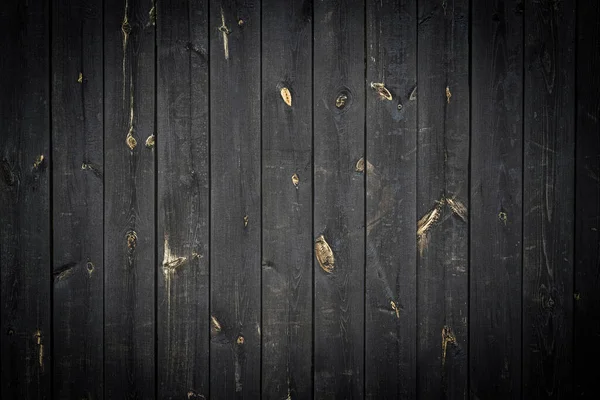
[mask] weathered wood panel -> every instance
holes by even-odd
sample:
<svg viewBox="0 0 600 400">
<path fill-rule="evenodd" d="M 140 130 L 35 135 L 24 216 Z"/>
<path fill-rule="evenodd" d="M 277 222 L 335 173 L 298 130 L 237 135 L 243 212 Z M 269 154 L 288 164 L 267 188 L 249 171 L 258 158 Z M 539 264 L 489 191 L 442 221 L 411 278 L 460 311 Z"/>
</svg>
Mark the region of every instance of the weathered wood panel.
<svg viewBox="0 0 600 400">
<path fill-rule="evenodd" d="M 51 363 L 49 353 L 51 346 L 51 271 L 50 166 L 52 161 L 50 151 L 50 96 L 49 19 L 50 11 L 46 2 L 33 0 L 26 4 L 20 1 L 5 2 L 0 13 L 0 52 L 2 56 L 0 63 L 0 86 L 2 90 L 0 107 L 0 213 L 1 319 L 1 392 L 3 398 L 34 399 L 49 398 L 51 393 Z"/>
<path fill-rule="evenodd" d="M 365 204 L 365 173 L 356 171 L 357 162 L 365 156 L 365 90 L 364 7 L 363 1 L 350 0 L 337 2 L 321 2 L 314 5 L 314 103 L 314 234 L 316 257 L 314 264 L 314 354 L 314 393 L 317 398 L 361 398 L 364 391 L 364 344 Z M 330 248 L 334 259 L 327 257 Z"/>
<path fill-rule="evenodd" d="M 188 0 L 157 1 L 157 131 L 156 144 L 158 177 L 157 198 L 157 231 L 159 271 L 157 285 L 157 332 L 158 398 L 208 398 L 209 327 L 208 250 L 209 187 L 208 142 L 208 3 Z"/>
<path fill-rule="evenodd" d="M 54 254 L 53 349 L 54 353 L 53 394 L 55 398 L 103 398 L 103 255 L 103 144 L 103 16 L 102 1 L 94 0 L 84 1 L 61 0 L 52 3 L 52 100 L 53 210 Z"/>
<path fill-rule="evenodd" d="M 483 399 L 518 399 L 521 395 L 521 315 L 522 217 L 523 55 L 523 16 L 522 3 L 518 1 L 496 0 L 492 2 L 472 2 L 471 57 L 471 133 L 471 177 L 470 214 L 474 216 L 470 221 L 470 312 L 469 319 L 470 355 L 470 383 L 473 396 Z"/>
<path fill-rule="evenodd" d="M 145 144 L 155 133 L 155 15 L 151 1 L 133 0 L 105 0 L 104 37 L 105 103 L 105 249 L 105 397 L 110 398 L 153 398 L 155 393 L 155 280 L 158 270 L 156 262 L 155 213 L 155 150 Z"/>
<path fill-rule="evenodd" d="M 262 189 L 263 282 L 262 301 L 262 398 L 269 399 L 301 398 L 306 399 L 312 398 L 312 290 L 313 284 L 312 195 L 312 2 L 308 0 L 295 0 L 289 3 L 273 0 L 265 0 L 262 5 Z M 286 89 L 290 92 L 289 105 L 282 96 L 287 94 Z"/>
<path fill-rule="evenodd" d="M 596 368 L 590 368 L 589 361 L 600 359 L 600 280 L 599 276 L 600 262 L 600 73 L 600 2 L 592 0 L 578 0 L 577 5 L 577 40 L 576 91 L 577 95 L 576 132 L 576 151 L 575 236 L 575 266 L 573 375 L 574 381 L 574 395 L 579 398 L 592 399 L 598 397 L 598 383 L 600 379 L 600 371 Z"/>
<path fill-rule="evenodd" d="M 523 266 L 523 398 L 568 398 L 572 392 L 573 298 L 573 241 L 575 105 L 575 71 L 574 67 L 575 21 L 574 1 L 533 1 L 525 3 L 525 48 L 524 127 Z"/>
<path fill-rule="evenodd" d="M 260 36 L 261 15 L 259 2 L 233 0 L 224 2 L 212 0 L 210 4 L 210 103 L 211 187 L 210 277 L 211 297 L 210 394 L 212 398 L 260 398 L 261 328 L 261 138 L 260 124 L 261 106 L 260 77 L 261 73 Z"/>
<path fill-rule="evenodd" d="M 416 347 L 417 343 L 416 314 L 416 227 L 417 103 L 414 92 L 417 83 L 416 34 L 416 20 L 417 4 L 415 0 L 389 1 L 368 0 L 366 4 L 367 85 L 366 100 L 366 161 L 363 172 L 350 172 L 360 177 L 366 173 L 366 303 L 365 396 L 371 399 L 416 397 Z M 385 99 L 376 89 L 378 83 L 383 83 L 392 100 Z M 360 256 L 356 254 L 357 266 Z M 350 126 L 360 134 L 360 130 Z"/>
<path fill-rule="evenodd" d="M 419 394 L 426 398 L 465 398 L 468 394 L 468 275 L 469 134 L 469 0 L 446 2 L 428 0 L 419 2 L 418 59 L 419 71 L 418 102 L 419 106 L 418 181 L 418 201 L 417 214 L 420 219 L 418 236 L 419 256 L 418 274 L 419 368 Z"/>
</svg>

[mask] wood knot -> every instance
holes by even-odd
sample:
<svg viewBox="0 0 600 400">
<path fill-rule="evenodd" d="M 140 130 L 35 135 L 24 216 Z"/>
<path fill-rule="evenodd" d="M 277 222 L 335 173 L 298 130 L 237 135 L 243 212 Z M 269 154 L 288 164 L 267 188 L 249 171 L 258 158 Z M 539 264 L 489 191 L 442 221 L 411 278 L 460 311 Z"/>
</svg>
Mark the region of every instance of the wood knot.
<svg viewBox="0 0 600 400">
<path fill-rule="evenodd" d="M 127 245 L 129 249 L 134 250 L 136 246 L 137 242 L 137 235 L 135 231 L 129 231 L 127 234 L 126 239 L 127 237 Z"/>
<path fill-rule="evenodd" d="M 155 135 L 151 135 L 146 139 L 145 144 L 145 146 L 148 148 L 153 148 L 155 145 Z"/>
<path fill-rule="evenodd" d="M 315 254 L 318 261 L 322 269 L 326 272 L 330 274 L 334 272 L 335 266 L 335 260 L 334 255 L 331 248 L 322 234 L 316 239 L 315 246 Z"/>
<path fill-rule="evenodd" d="M 236 341 L 238 345 L 243 345 L 245 341 L 244 337 L 240 335 L 239 337 L 238 335 L 237 341 Z"/>
<path fill-rule="evenodd" d="M 298 188 L 299 184 L 299 176 L 295 173 L 294 173 L 291 178 L 292 182 L 296 189 Z"/>
<path fill-rule="evenodd" d="M 392 95 L 389 90 L 385 87 L 384 83 L 377 83 L 371 82 L 370 86 L 373 90 L 374 89 L 382 100 L 387 100 L 391 101 L 393 99 Z"/>
<path fill-rule="evenodd" d="M 33 167 L 35 169 L 40 169 L 44 164 L 45 159 L 44 155 L 39 155 L 34 162 Z"/>
</svg>

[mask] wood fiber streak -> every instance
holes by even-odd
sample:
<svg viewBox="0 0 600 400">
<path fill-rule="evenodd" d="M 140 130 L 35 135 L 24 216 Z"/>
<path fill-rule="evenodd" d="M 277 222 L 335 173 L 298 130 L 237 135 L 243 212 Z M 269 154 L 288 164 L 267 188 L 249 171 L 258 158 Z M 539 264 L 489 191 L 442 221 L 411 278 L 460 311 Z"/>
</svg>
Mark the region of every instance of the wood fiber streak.
<svg viewBox="0 0 600 400">
<path fill-rule="evenodd" d="M 470 386 L 473 398 L 490 399 L 519 399 L 521 395 L 521 314 L 522 220 L 523 130 L 523 7 L 520 1 L 496 0 L 489 2 L 473 1 L 471 37 L 471 113 L 473 134 L 471 138 L 470 249 L 470 310 L 469 321 L 470 355 Z"/>
<path fill-rule="evenodd" d="M 418 164 L 418 219 L 428 213 L 438 202 L 446 200 L 438 220 L 426 233 L 426 243 L 420 253 L 418 268 L 419 374 L 419 393 L 426 398 L 464 399 L 468 394 L 468 281 L 469 135 L 469 0 L 444 1 L 419 1 L 418 55 L 419 75 L 418 100 L 419 107 Z M 457 340 L 447 343 L 441 338 L 444 328 L 451 332 Z M 467 211 L 467 216 L 463 216 L 453 206 L 463 204 Z"/>
<path fill-rule="evenodd" d="M 49 9 L 46 2 L 35 0 L 27 2 L 11 0 L 4 3 L 0 15 L 0 86 L 2 90 L 0 106 L 0 250 L 1 282 L 0 291 L 1 305 L 1 393 L 3 398 L 28 399 L 44 399 L 50 397 L 52 364 L 49 354 L 52 333 L 50 329 L 51 270 L 50 181 L 50 131 L 49 106 L 50 102 L 49 79 L 50 62 L 49 55 Z"/>
<path fill-rule="evenodd" d="M 362 398 L 364 389 L 364 319 L 365 175 L 355 170 L 356 162 L 364 156 L 365 89 L 364 40 L 364 2 L 355 0 L 334 2 L 320 2 L 314 5 L 314 105 L 314 220 L 313 235 L 315 242 L 321 234 L 332 249 L 335 260 L 335 270 L 328 274 L 314 258 L 314 354 L 314 396 L 318 398 Z"/>
<path fill-rule="evenodd" d="M 103 394 L 103 210 L 104 205 L 103 190 L 103 50 L 102 1 L 96 0 L 79 1 L 61 0 L 52 3 L 52 131 L 53 179 L 53 297 L 54 358 L 53 392 L 54 398 L 102 398 Z"/>
<path fill-rule="evenodd" d="M 575 119 L 575 1 L 533 1 L 525 3 L 525 54 L 524 195 L 523 312 L 523 398 L 569 398 L 572 391 L 573 303 L 574 161 Z"/>
<path fill-rule="evenodd" d="M 262 151 L 263 249 L 262 272 L 263 285 L 262 300 L 263 329 L 262 352 L 262 399 L 308 399 L 312 397 L 312 288 L 313 284 L 312 193 L 312 0 L 295 0 L 288 3 L 277 0 L 267 0 L 262 5 Z M 283 90 L 290 100 L 288 105 L 281 94 Z"/>
<path fill-rule="evenodd" d="M 367 144 L 365 169 L 358 176 L 365 174 L 367 182 L 366 211 L 366 303 L 365 396 L 370 399 L 397 398 L 409 399 L 416 397 L 417 364 L 416 359 L 417 340 L 416 289 L 416 252 L 417 130 L 417 101 L 409 99 L 417 84 L 416 25 L 417 2 L 413 0 L 391 1 L 368 0 L 366 6 L 367 83 L 366 102 L 366 126 Z M 377 83 L 383 84 L 388 93 L 379 91 Z"/>
<path fill-rule="evenodd" d="M 209 207 L 208 88 L 208 3 L 188 0 L 169 0 L 157 2 L 156 16 L 157 30 L 157 129 L 156 142 L 158 181 L 157 194 L 157 240 L 158 244 L 157 305 L 157 334 L 158 398 L 183 398 L 190 393 L 208 398 L 209 328 L 209 268 L 208 229 Z"/>
<path fill-rule="evenodd" d="M 155 25 L 151 14 L 153 2 L 138 0 L 104 0 L 104 37 L 105 115 L 105 203 L 105 343 L 105 398 L 155 398 L 155 282 L 157 274 L 155 225 L 155 149 L 144 146 L 147 138 L 155 134 Z"/>
<path fill-rule="evenodd" d="M 261 135 L 260 129 L 261 103 L 260 82 L 261 60 L 260 48 L 261 5 L 257 0 L 221 1 L 211 0 L 210 5 L 209 36 L 210 40 L 210 117 L 211 169 L 211 252 L 210 301 L 211 313 L 220 328 L 212 330 L 210 350 L 210 389 L 212 398 L 260 398 L 261 330 Z"/>
</svg>

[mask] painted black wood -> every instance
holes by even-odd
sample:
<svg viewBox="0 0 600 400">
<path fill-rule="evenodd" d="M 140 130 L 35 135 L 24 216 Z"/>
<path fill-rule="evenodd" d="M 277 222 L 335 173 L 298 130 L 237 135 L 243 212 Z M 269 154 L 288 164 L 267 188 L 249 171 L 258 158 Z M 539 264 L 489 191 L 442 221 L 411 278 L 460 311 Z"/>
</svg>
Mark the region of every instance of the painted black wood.
<svg viewBox="0 0 600 400">
<path fill-rule="evenodd" d="M 267 0 L 262 3 L 262 235 L 262 281 L 262 399 L 308 399 L 312 397 L 312 289 L 313 285 L 312 192 L 312 2 L 308 0 L 295 0 L 289 3 L 276 0 Z M 286 88 L 290 93 L 290 106 L 285 101 Z"/>
<path fill-rule="evenodd" d="M 576 132 L 576 152 L 575 233 L 574 238 L 575 244 L 574 327 L 573 369 L 574 393 L 579 398 L 592 399 L 598 397 L 598 383 L 600 376 L 597 369 L 589 367 L 589 361 L 600 358 L 600 284 L 598 272 L 600 268 L 600 76 L 600 51 L 600 3 L 596 1 L 581 0 L 577 1 L 577 32 L 576 91 L 577 95 Z"/>
<path fill-rule="evenodd" d="M 103 218 L 103 48 L 102 0 L 82 1 L 60 0 L 52 3 L 52 164 L 53 194 L 53 325 L 53 392 L 54 398 L 102 398 L 103 392 Z"/>
<path fill-rule="evenodd" d="M 51 253 L 50 196 L 50 109 L 49 8 L 47 2 L 32 0 L 28 4 L 18 1 L 4 2 L 0 16 L 0 51 L 2 59 L 0 63 L 0 85 L 2 89 L 0 105 L 0 232 L 1 299 L 1 392 L 3 398 L 42 399 L 51 397 L 51 364 L 50 351 L 51 345 Z"/>
<path fill-rule="evenodd" d="M 105 228 L 104 232 L 105 276 L 105 398 L 153 398 L 155 394 L 155 277 L 159 271 L 156 267 L 155 212 L 155 150 L 145 145 L 155 132 L 155 23 L 153 5 L 150 1 L 132 0 L 104 0 L 105 139 L 104 143 L 105 153 Z"/>
<path fill-rule="evenodd" d="M 523 398 L 569 398 L 572 391 L 573 289 L 573 240 L 575 107 L 575 1 L 532 1 L 525 3 L 525 60 L 524 111 L 523 247 Z"/>
<path fill-rule="evenodd" d="M 259 398 L 261 375 L 261 193 L 261 155 L 260 30 L 261 20 L 259 1 L 214 1 L 210 2 L 209 36 L 210 40 L 210 78 L 211 208 L 210 284 L 211 299 L 210 392 L 211 398 Z"/>
<path fill-rule="evenodd" d="M 157 346 L 158 398 L 183 398 L 187 395 L 208 398 L 209 374 L 209 285 L 208 223 L 209 213 L 208 102 L 208 3 L 186 0 L 157 1 L 157 127 L 156 144 L 158 179 L 157 198 L 158 284 L 157 295 Z"/>
<path fill-rule="evenodd" d="M 522 246 L 522 197 L 523 75 L 523 11 L 521 1 L 496 0 L 492 2 L 472 2 L 471 57 L 471 148 L 470 239 L 470 302 L 469 325 L 470 349 L 469 360 L 471 392 L 474 398 L 489 399 L 518 399 L 521 395 L 521 310 Z"/>
<path fill-rule="evenodd" d="M 366 300 L 365 397 L 372 399 L 416 397 L 416 348 L 417 344 L 416 313 L 416 227 L 417 101 L 412 93 L 417 84 L 416 31 L 417 2 L 413 0 L 391 1 L 368 0 L 366 4 L 367 85 L 366 94 L 366 162 L 363 172 L 353 172 L 357 178 L 366 173 L 367 196 L 366 202 Z M 392 96 L 392 100 L 383 99 L 379 93 L 371 87 L 371 83 L 383 83 Z"/>
<path fill-rule="evenodd" d="M 418 100 L 419 107 L 418 164 L 418 218 L 430 219 L 432 223 L 419 238 L 418 291 L 419 350 L 418 354 L 419 376 L 419 394 L 425 398 L 465 398 L 468 394 L 468 274 L 469 133 L 469 0 L 446 1 L 419 1 L 418 56 Z M 439 215 L 431 215 L 431 210 L 438 210 Z"/>
<path fill-rule="evenodd" d="M 314 4 L 314 75 L 313 79 L 314 101 L 314 232 L 315 250 L 321 250 L 321 262 L 325 261 L 326 248 L 330 248 L 334 258 L 333 269 L 326 263 L 322 269 L 319 261 L 314 259 L 314 324 L 314 395 L 319 398 L 363 398 L 364 384 L 364 343 L 365 207 L 365 172 L 356 172 L 356 164 L 365 154 L 365 90 L 364 7 L 363 1 L 352 0 L 337 2 L 321 2 Z"/>
</svg>

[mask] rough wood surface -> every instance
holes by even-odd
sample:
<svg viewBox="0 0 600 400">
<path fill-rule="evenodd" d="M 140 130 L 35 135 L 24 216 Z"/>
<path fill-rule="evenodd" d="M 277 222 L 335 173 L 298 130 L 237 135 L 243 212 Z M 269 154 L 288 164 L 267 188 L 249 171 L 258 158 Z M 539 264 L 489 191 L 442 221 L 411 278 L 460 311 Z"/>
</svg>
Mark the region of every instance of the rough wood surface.
<svg viewBox="0 0 600 400">
<path fill-rule="evenodd" d="M 522 2 L 497 0 L 492 2 L 472 1 L 471 58 L 471 132 L 471 156 L 470 231 L 470 304 L 469 327 L 470 349 L 469 360 L 471 392 L 474 398 L 520 399 L 521 393 L 521 296 L 522 242 L 522 171 L 523 77 L 523 17 Z"/>
<path fill-rule="evenodd" d="M 54 296 L 53 303 L 54 353 L 53 394 L 55 398 L 103 398 L 103 287 L 104 283 L 103 252 L 103 144 L 103 17 L 102 0 L 89 0 L 84 2 L 61 0 L 52 3 L 52 111 L 53 199 L 53 286 Z"/>
<path fill-rule="evenodd" d="M 365 220 L 365 173 L 355 172 L 355 165 L 365 154 L 365 67 L 362 61 L 365 57 L 364 40 L 364 2 L 355 0 L 339 2 L 323 2 L 314 4 L 314 77 L 313 81 L 314 99 L 314 241 L 322 234 L 335 256 L 335 271 L 328 274 L 314 259 L 314 324 L 314 396 L 318 398 L 361 398 L 364 392 L 364 326 Z"/>
<path fill-rule="evenodd" d="M 464 399 L 468 394 L 468 292 L 469 152 L 469 1 L 461 0 L 446 2 L 428 0 L 419 2 L 418 55 L 418 90 L 417 101 L 419 106 L 418 181 L 417 217 L 421 218 L 435 208 L 440 207 L 440 216 L 425 231 L 420 239 L 418 271 L 418 299 L 419 343 L 418 357 L 419 373 L 418 381 L 420 395 L 429 398 Z"/>
<path fill-rule="evenodd" d="M 574 163 L 575 117 L 575 12 L 574 1 L 540 1 L 525 4 L 525 15 L 524 137 L 523 260 L 523 398 L 569 398 L 572 392 L 573 301 Z"/>
<path fill-rule="evenodd" d="M 158 398 L 184 398 L 189 394 L 208 397 L 209 381 L 209 281 L 208 225 L 209 211 L 208 85 L 208 3 L 186 0 L 157 1 L 156 17 L 157 29 L 157 132 L 154 150 L 157 154 L 158 185 L 157 190 L 157 240 L 158 244 L 157 305 L 157 360 Z"/>
<path fill-rule="evenodd" d="M 417 84 L 416 31 L 416 1 L 370 1 L 366 3 L 367 86 L 366 97 L 366 165 L 363 172 L 353 173 L 359 176 L 366 175 L 366 256 L 365 395 L 368 399 L 399 398 L 416 398 L 416 347 L 417 343 L 416 314 L 416 231 L 417 101 L 409 98 Z M 377 84 L 383 84 L 386 92 Z"/>
<path fill-rule="evenodd" d="M 288 3 L 277 0 L 266 0 L 262 5 L 262 181 L 263 226 L 262 287 L 262 399 L 312 398 L 312 301 L 313 273 L 312 264 L 313 250 L 312 225 L 312 2 L 308 0 L 297 0 Z"/>
<path fill-rule="evenodd" d="M 592 399 L 598 397 L 598 385 L 600 374 L 597 368 L 590 368 L 589 361 L 600 359 L 600 277 L 598 272 L 600 268 L 600 73 L 600 6 L 600 2 L 592 0 L 578 0 L 577 5 L 577 30 L 576 91 L 577 95 L 576 108 L 576 150 L 575 233 L 574 237 L 575 243 L 574 328 L 573 370 L 574 388 L 574 395 L 584 399 Z"/>
<path fill-rule="evenodd" d="M 209 36 L 210 40 L 210 101 L 211 193 L 210 272 L 212 333 L 210 349 L 210 397 L 215 398 L 260 398 L 261 369 L 261 171 L 260 30 L 261 23 L 260 4 L 254 1 L 222 1 L 212 0 L 210 6 Z"/>
<path fill-rule="evenodd" d="M 104 7 L 105 143 L 105 228 L 104 232 L 105 249 L 105 397 L 110 398 L 154 398 L 155 392 L 155 283 L 158 268 L 156 260 L 155 215 L 155 150 L 145 146 L 146 139 L 155 133 L 155 26 L 151 11 L 153 2 L 138 0 L 105 0 Z"/>
<path fill-rule="evenodd" d="M 28 399 L 42 399 L 51 397 L 51 380 L 52 364 L 50 356 L 51 340 L 51 236 L 50 213 L 50 109 L 49 9 L 46 2 L 31 0 L 28 5 L 18 1 L 10 1 L 3 5 L 0 15 L 0 52 L 2 56 L 0 63 L 0 86 L 2 90 L 0 106 L 0 205 L 1 326 L 1 392 L 3 398 Z"/>
</svg>

